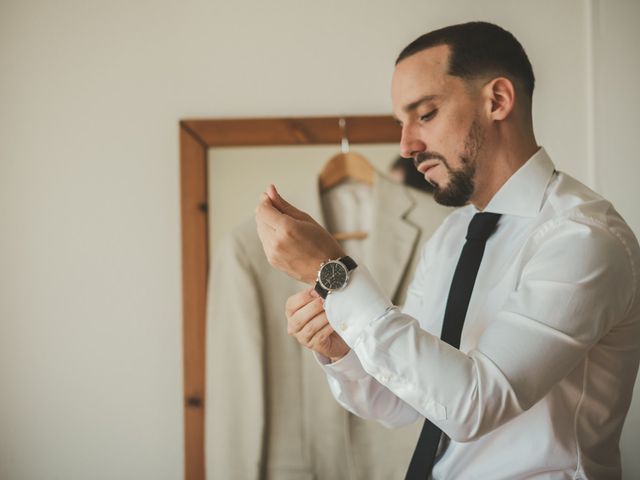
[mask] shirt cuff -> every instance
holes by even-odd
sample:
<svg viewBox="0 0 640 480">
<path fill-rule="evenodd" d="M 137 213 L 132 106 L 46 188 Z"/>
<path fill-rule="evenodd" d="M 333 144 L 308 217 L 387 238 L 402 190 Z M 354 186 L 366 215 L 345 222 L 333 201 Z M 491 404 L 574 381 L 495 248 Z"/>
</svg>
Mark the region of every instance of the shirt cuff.
<svg viewBox="0 0 640 480">
<path fill-rule="evenodd" d="M 342 290 L 333 292 L 328 295 L 324 305 L 329 322 L 341 338 L 353 349 L 364 332 L 370 324 L 384 315 L 387 310 L 394 306 L 377 284 L 368 270 L 365 266 L 361 265 L 351 272 L 348 285 Z"/>
<path fill-rule="evenodd" d="M 339 380 L 356 381 L 366 377 L 370 376 L 363 368 L 357 356 L 353 350 L 350 350 L 345 356 L 333 363 L 331 363 L 330 359 L 314 351 L 314 355 L 326 374 Z"/>
</svg>

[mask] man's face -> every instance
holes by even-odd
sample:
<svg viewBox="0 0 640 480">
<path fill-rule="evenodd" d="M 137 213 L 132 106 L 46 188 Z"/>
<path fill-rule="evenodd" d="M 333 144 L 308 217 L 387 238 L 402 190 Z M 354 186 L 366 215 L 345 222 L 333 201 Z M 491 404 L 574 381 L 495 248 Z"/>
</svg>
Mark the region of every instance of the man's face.
<svg viewBox="0 0 640 480">
<path fill-rule="evenodd" d="M 458 206 L 466 204 L 474 193 L 476 182 L 476 171 L 485 138 L 485 130 L 480 120 L 481 102 L 480 94 L 461 78 L 447 74 L 449 46 L 438 46 L 417 53 L 401 61 L 396 67 L 392 81 L 392 102 L 395 115 L 402 127 L 402 137 L 400 145 L 401 156 L 413 158 L 418 169 L 435 188 L 434 197 L 437 202 L 446 205 Z"/>
</svg>

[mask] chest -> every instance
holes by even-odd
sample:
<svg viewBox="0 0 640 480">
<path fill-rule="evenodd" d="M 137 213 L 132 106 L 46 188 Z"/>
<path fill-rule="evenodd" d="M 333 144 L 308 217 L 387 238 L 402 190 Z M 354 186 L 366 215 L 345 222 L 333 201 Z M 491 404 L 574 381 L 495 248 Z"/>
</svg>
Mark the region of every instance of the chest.
<svg viewBox="0 0 640 480">
<path fill-rule="evenodd" d="M 462 334 L 460 349 L 466 353 L 475 348 L 482 334 L 495 318 L 504 305 L 509 295 L 516 291 L 522 272 L 524 262 L 522 252 L 531 232 L 531 224 L 523 220 L 514 219 L 500 226 L 498 230 L 487 242 L 468 307 Z M 440 337 L 448 297 L 453 276 L 464 243 L 464 239 L 454 244 L 450 243 L 434 250 L 429 267 L 425 271 L 425 285 L 418 316 L 422 328 Z"/>
</svg>

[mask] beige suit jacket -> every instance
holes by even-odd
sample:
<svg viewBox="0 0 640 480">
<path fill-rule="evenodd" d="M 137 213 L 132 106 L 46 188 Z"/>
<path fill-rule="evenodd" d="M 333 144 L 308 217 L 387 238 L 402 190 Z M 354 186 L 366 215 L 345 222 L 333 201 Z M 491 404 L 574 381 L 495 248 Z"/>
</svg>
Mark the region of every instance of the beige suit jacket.
<svg viewBox="0 0 640 480">
<path fill-rule="evenodd" d="M 266 260 L 256 232 L 255 222 L 251 220 L 235 229 L 220 245 L 211 269 L 208 301 L 205 424 L 206 471 L 208 480 L 392 480 L 403 478 L 421 427 L 419 423 L 392 431 L 376 423 L 356 417 L 339 406 L 330 393 L 325 375 L 312 354 L 287 335 L 284 308 L 286 298 L 308 286 L 297 282 L 271 267 Z M 402 304 L 418 258 L 419 247 L 432 233 L 451 210 L 436 204 L 430 195 L 394 183 L 378 174 L 373 187 L 374 218 L 368 241 L 367 266 L 396 304 Z M 319 195 L 308 205 L 299 205 L 317 219 L 321 219 Z"/>
</svg>

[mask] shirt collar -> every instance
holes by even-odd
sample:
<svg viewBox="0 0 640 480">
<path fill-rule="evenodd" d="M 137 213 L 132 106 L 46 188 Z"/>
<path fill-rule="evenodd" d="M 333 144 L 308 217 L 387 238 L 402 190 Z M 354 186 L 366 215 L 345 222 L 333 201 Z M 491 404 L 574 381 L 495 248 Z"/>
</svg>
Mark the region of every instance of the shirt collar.
<svg viewBox="0 0 640 480">
<path fill-rule="evenodd" d="M 483 211 L 525 217 L 535 217 L 541 209 L 546 188 L 555 170 L 554 164 L 543 147 L 540 147 L 536 153 L 510 177 L 492 198 Z"/>
</svg>

